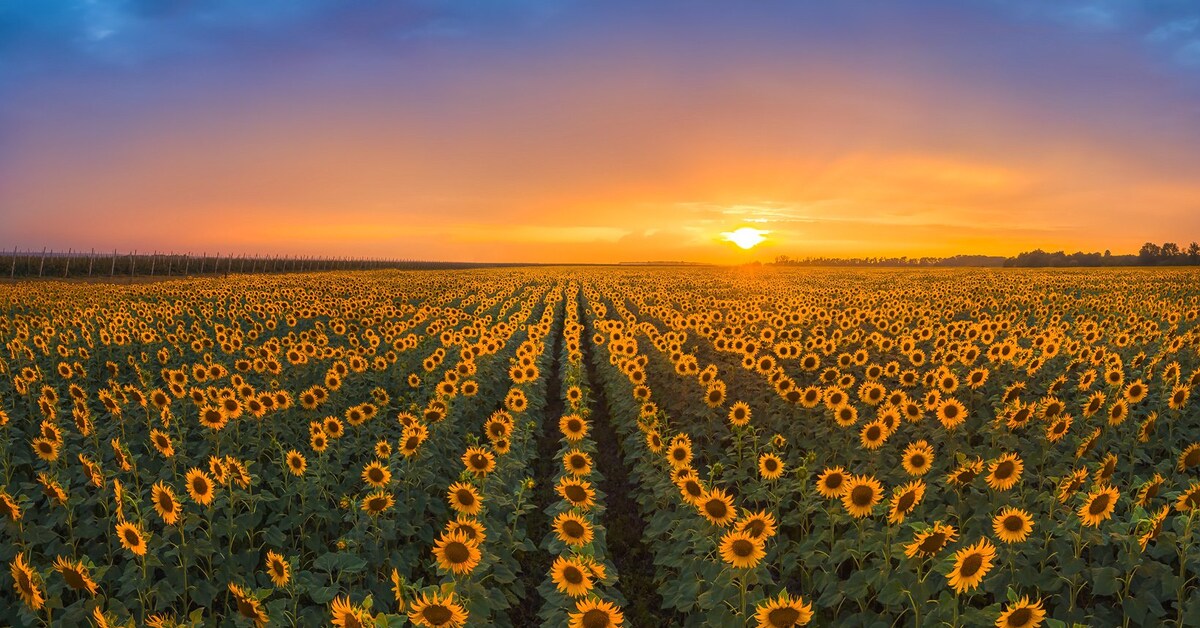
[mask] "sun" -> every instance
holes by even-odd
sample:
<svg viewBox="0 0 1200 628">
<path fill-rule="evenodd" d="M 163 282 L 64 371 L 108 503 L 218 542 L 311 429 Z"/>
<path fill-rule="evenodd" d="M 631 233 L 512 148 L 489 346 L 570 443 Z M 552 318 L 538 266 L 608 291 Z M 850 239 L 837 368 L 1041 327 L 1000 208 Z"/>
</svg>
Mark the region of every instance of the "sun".
<svg viewBox="0 0 1200 628">
<path fill-rule="evenodd" d="M 750 249 L 766 240 L 764 236 L 771 232 L 750 227 L 742 227 L 731 232 L 722 232 L 722 240 L 732 242 L 742 249 Z"/>
</svg>

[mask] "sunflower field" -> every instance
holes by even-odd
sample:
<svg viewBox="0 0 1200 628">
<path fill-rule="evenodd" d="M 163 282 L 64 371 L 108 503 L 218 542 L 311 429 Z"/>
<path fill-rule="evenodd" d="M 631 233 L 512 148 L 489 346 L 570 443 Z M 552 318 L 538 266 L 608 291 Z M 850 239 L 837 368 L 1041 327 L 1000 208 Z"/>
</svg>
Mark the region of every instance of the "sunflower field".
<svg viewBox="0 0 1200 628">
<path fill-rule="evenodd" d="M 856 270 L 740 268 L 561 268 L 436 271 L 363 271 L 184 279 L 134 285 L 23 281 L 0 286 L 0 581 L 0 623 L 17 626 L 567 626 L 581 628 L 628 626 L 1200 626 L 1200 273 L 1189 270 Z"/>
</svg>

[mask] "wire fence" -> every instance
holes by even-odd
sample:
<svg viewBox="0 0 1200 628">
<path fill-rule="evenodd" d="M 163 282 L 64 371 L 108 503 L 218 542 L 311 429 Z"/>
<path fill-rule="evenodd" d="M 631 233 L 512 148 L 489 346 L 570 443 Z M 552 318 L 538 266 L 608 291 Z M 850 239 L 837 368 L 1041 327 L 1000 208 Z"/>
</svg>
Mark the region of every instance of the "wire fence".
<svg viewBox="0 0 1200 628">
<path fill-rule="evenodd" d="M 0 252 L 0 271 L 13 281 L 17 278 L 146 277 L 184 277 L 202 275 L 252 274 L 384 269 L 429 270 L 511 266 L 519 266 L 524 264 L 455 262 L 370 258 L 299 256 L 223 253 L 127 252 L 99 252 L 93 249 L 89 251 L 19 250 L 15 248 Z"/>
</svg>

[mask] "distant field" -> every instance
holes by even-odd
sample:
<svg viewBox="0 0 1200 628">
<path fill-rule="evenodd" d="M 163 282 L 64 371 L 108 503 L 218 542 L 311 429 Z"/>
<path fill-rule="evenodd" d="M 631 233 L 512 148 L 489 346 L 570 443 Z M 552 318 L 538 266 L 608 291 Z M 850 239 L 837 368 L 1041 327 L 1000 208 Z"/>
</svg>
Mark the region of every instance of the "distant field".
<svg viewBox="0 0 1200 628">
<path fill-rule="evenodd" d="M 468 270 L 373 271 L 240 275 L 131 284 L 54 281 L 0 283 L 0 561 L 7 565 L 0 617 L 12 625 L 259 625 L 584 626 L 997 625 L 1200 626 L 1200 271 L 1187 269 L 1060 270 L 548 267 Z"/>
</svg>

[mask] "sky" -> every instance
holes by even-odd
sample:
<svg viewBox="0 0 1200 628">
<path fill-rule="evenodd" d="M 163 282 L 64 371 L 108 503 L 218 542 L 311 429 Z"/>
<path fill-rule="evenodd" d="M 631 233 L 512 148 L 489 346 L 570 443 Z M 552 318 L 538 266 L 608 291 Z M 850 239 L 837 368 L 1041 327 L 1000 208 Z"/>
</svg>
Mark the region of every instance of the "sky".
<svg viewBox="0 0 1200 628">
<path fill-rule="evenodd" d="M 1010 255 L 1030 249 L 1135 252 L 1144 241 L 1200 241 L 1200 3 L 1193 0 L 862 0 L 826 1 L 338 0 L 0 0 L 0 247 L 310 255 L 470 261 L 599 262 L 662 260 L 732 263 L 788 257 Z M 722 236 L 740 228 L 758 229 L 765 241 L 745 251 Z"/>
</svg>

